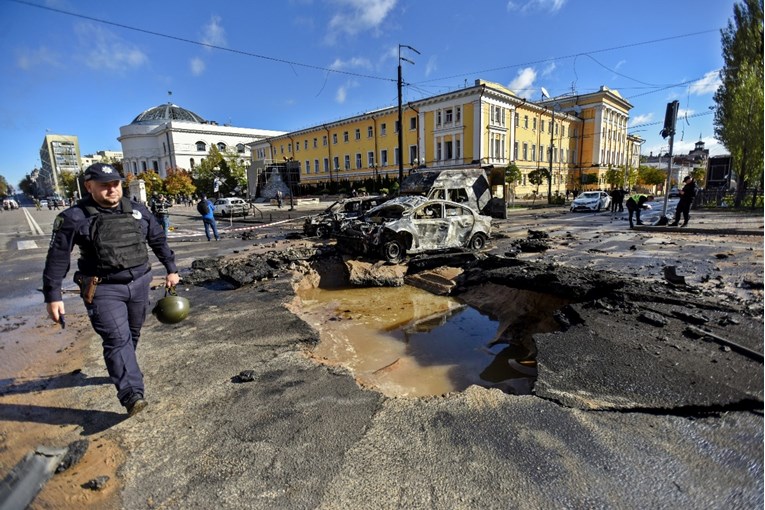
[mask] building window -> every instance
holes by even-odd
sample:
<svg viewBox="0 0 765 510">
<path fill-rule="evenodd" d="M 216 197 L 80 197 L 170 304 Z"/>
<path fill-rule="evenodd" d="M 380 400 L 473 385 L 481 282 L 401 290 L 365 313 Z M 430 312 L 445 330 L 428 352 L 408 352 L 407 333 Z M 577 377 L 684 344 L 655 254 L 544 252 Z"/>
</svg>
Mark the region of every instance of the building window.
<svg viewBox="0 0 765 510">
<path fill-rule="evenodd" d="M 368 138 L 372 138 L 374 135 L 374 131 L 372 126 L 369 126 L 367 130 L 368 135 Z"/>
<path fill-rule="evenodd" d="M 381 136 L 386 136 L 386 132 L 387 128 L 386 123 L 382 123 L 380 127 L 381 132 Z"/>
<path fill-rule="evenodd" d="M 394 123 L 394 132 L 397 133 L 399 132 L 400 126 L 398 121 L 397 119 Z"/>
<path fill-rule="evenodd" d="M 442 123 L 442 115 L 441 110 L 437 110 L 436 115 L 436 126 L 440 126 Z"/>
<path fill-rule="evenodd" d="M 338 142 L 338 138 L 336 133 L 333 133 L 332 136 L 332 142 L 333 144 L 337 144 Z"/>
<path fill-rule="evenodd" d="M 220 141 L 217 145 L 217 147 L 220 152 L 224 152 L 226 151 L 226 147 L 225 143 L 221 142 Z"/>
<path fill-rule="evenodd" d="M 522 146 L 522 150 L 523 160 L 528 160 L 528 144 L 524 142 Z"/>
<path fill-rule="evenodd" d="M 244 144 L 240 144 L 242 143 L 236 145 L 237 154 L 238 153 L 242 154 L 245 153 L 245 148 Z"/>
<path fill-rule="evenodd" d="M 368 167 L 370 168 L 374 167 L 374 152 L 372 151 L 368 151 L 367 155 L 368 161 Z"/>
<path fill-rule="evenodd" d="M 356 167 L 357 169 L 361 169 L 362 167 L 362 154 L 360 153 L 356 153 Z"/>
<path fill-rule="evenodd" d="M 319 161 L 320 160 L 316 159 L 314 161 L 314 173 L 318 174 L 320 170 L 319 167 Z"/>
<path fill-rule="evenodd" d="M 555 134 L 557 137 L 559 130 L 559 125 L 557 122 L 555 125 Z"/>
<path fill-rule="evenodd" d="M 462 158 L 461 147 L 461 140 L 462 139 L 458 138 L 455 141 L 456 146 L 455 149 L 455 155 L 457 159 L 461 159 Z"/>
<path fill-rule="evenodd" d="M 540 131 L 543 132 L 544 132 L 545 125 L 545 121 L 542 119 L 540 119 Z"/>
<path fill-rule="evenodd" d="M 520 115 L 517 111 L 515 114 L 515 127 L 519 127 L 520 123 Z"/>
<path fill-rule="evenodd" d="M 565 134 L 565 125 L 561 125 L 561 136 L 563 137 L 567 136 Z"/>
<path fill-rule="evenodd" d="M 436 146 L 436 160 L 439 161 L 442 159 L 442 150 L 441 137 L 437 138 L 435 146 Z"/>
<path fill-rule="evenodd" d="M 529 122 L 529 118 L 528 115 L 524 115 L 524 128 L 527 129 L 528 129 L 529 125 L 528 120 Z"/>
<path fill-rule="evenodd" d="M 536 130 L 537 128 L 537 119 L 535 116 L 532 120 L 532 130 Z"/>
<path fill-rule="evenodd" d="M 323 143 L 323 146 L 327 146 L 328 144 L 328 140 L 327 135 L 323 135 L 322 139 Z"/>
<path fill-rule="evenodd" d="M 533 143 L 531 146 L 531 160 L 534 161 L 536 160 L 536 147 Z"/>
<path fill-rule="evenodd" d="M 350 170 L 351 166 L 350 160 L 350 156 L 349 155 L 345 155 L 344 158 L 344 169 L 346 170 Z"/>
<path fill-rule="evenodd" d="M 141 164 L 142 168 L 142 172 L 146 172 L 147 170 L 147 166 L 145 161 L 142 161 Z"/>
<path fill-rule="evenodd" d="M 459 106 L 458 105 L 455 109 L 455 121 L 456 123 L 460 123 L 461 121 L 461 107 Z"/>
<path fill-rule="evenodd" d="M 382 149 L 384 150 L 381 150 L 381 166 L 384 167 L 388 165 L 388 152 L 386 149 Z"/>
<path fill-rule="evenodd" d="M 416 130 L 417 128 L 417 117 L 411 117 L 410 120 L 410 130 Z"/>
<path fill-rule="evenodd" d="M 518 158 L 518 141 L 514 142 L 513 155 L 513 159 L 517 160 Z"/>
<path fill-rule="evenodd" d="M 308 140 L 306 140 L 308 139 L 304 140 L 304 150 L 308 150 Z"/>
<path fill-rule="evenodd" d="M 317 148 L 317 138 L 313 138 L 313 148 Z"/>
<path fill-rule="evenodd" d="M 205 142 L 199 141 L 200 142 L 196 142 L 196 150 L 198 151 L 205 152 L 206 150 L 206 146 Z"/>
<path fill-rule="evenodd" d="M 445 159 L 449 160 L 453 159 L 454 156 L 453 151 L 453 144 L 451 140 L 447 140 L 444 145 L 445 155 Z"/>
<path fill-rule="evenodd" d="M 305 165 L 305 173 L 308 174 L 309 174 L 311 170 L 310 161 L 311 160 L 306 160 Z"/>
<path fill-rule="evenodd" d="M 356 128 L 358 129 L 355 129 L 355 140 L 360 140 L 361 138 L 360 129 Z"/>
<path fill-rule="evenodd" d="M 297 144 L 296 142 L 295 148 L 296 152 L 299 152 L 300 148 L 300 146 L 299 141 Z"/>
<path fill-rule="evenodd" d="M 333 159 L 333 164 L 334 168 L 336 171 L 339 170 L 339 157 L 335 156 Z"/>
<path fill-rule="evenodd" d="M 453 109 L 450 108 L 445 110 L 445 124 L 449 124 L 453 123 Z"/>
<path fill-rule="evenodd" d="M 343 135 L 343 139 L 346 144 L 349 140 L 349 135 L 348 131 L 344 131 Z"/>
<path fill-rule="evenodd" d="M 324 173 L 328 173 L 329 171 L 329 160 L 328 158 L 324 158 L 323 161 Z"/>
</svg>

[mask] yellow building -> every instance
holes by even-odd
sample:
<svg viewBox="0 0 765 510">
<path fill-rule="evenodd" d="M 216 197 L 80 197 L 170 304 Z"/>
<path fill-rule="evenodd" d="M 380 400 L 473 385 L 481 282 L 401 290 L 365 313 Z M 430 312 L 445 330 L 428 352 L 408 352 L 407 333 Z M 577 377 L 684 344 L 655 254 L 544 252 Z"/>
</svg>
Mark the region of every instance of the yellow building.
<svg viewBox="0 0 765 510">
<path fill-rule="evenodd" d="M 547 195 L 547 181 L 538 187 L 529 182 L 529 173 L 538 169 L 552 170 L 552 193 L 564 194 L 567 190 L 604 187 L 604 174 L 609 167 L 625 167 L 628 158 L 627 123 L 631 105 L 616 92 L 603 87 L 595 93 L 562 96 L 535 103 L 521 98 L 500 84 L 477 80 L 473 86 L 408 103 L 403 106 L 403 147 L 405 175 L 418 167 L 438 169 L 469 165 L 505 167 L 514 162 L 523 174 L 515 189 L 516 196 L 530 195 L 537 190 L 542 197 Z M 399 171 L 398 134 L 398 109 L 391 107 L 250 143 L 254 162 L 262 164 L 292 160 L 300 163 L 300 185 L 344 183 L 360 187 L 353 182 L 386 177 L 397 180 Z"/>
</svg>

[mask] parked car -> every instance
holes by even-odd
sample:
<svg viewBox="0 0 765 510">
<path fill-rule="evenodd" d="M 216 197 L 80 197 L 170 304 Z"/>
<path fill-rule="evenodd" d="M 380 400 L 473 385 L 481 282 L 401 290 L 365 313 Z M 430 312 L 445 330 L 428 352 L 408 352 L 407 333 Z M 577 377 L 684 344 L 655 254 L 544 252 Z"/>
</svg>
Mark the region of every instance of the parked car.
<svg viewBox="0 0 765 510">
<path fill-rule="evenodd" d="M 241 216 L 246 217 L 249 212 L 249 204 L 242 198 L 231 197 L 229 198 L 221 198 L 216 200 L 213 205 L 214 207 L 214 215 L 217 216 L 224 217 Z"/>
<path fill-rule="evenodd" d="M 347 223 L 337 236 L 340 249 L 347 252 L 376 256 L 392 263 L 398 263 L 404 260 L 405 255 L 447 250 L 455 248 L 482 249 L 490 237 L 491 229 L 491 217 L 479 214 L 467 205 L 444 200 L 430 200 L 421 196 L 403 196 L 388 201 L 370 210 L 362 216 Z"/>
<path fill-rule="evenodd" d="M 585 210 L 594 211 L 599 211 L 602 209 L 609 209 L 611 202 L 611 198 L 606 191 L 589 191 L 580 193 L 573 201 L 570 209 L 572 212 Z"/>
<path fill-rule="evenodd" d="M 19 206 L 18 202 L 14 199 L 10 198 L 5 198 L 7 199 L 3 199 L 3 209 L 6 210 L 18 209 L 20 207 Z"/>
<path fill-rule="evenodd" d="M 674 187 L 671 187 L 668 194 L 668 198 L 679 198 L 680 196 L 680 191 L 676 186 L 672 186 Z"/>
<path fill-rule="evenodd" d="M 384 203 L 388 198 L 380 196 L 369 196 L 367 197 L 354 197 L 336 201 L 323 212 L 319 214 L 307 217 L 304 223 L 303 230 L 305 235 L 310 236 L 327 237 L 340 231 L 344 221 L 358 217 L 365 213 L 372 208 Z"/>
</svg>

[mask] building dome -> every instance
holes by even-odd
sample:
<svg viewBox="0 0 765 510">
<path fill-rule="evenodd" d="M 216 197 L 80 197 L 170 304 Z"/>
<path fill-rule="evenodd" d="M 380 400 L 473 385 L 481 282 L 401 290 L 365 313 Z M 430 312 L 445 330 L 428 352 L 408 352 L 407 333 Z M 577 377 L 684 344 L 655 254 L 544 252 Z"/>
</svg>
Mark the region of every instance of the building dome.
<svg viewBox="0 0 765 510">
<path fill-rule="evenodd" d="M 163 122 L 175 120 L 180 121 L 199 124 L 205 124 L 206 122 L 202 117 L 188 110 L 171 103 L 157 106 L 149 109 L 141 113 L 133 120 L 131 124 L 159 124 Z"/>
</svg>

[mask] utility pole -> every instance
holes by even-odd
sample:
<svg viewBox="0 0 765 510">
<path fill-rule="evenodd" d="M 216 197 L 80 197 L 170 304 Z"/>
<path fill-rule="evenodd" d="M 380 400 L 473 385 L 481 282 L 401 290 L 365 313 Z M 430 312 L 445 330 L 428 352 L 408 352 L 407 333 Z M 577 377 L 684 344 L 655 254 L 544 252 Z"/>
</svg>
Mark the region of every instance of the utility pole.
<svg viewBox="0 0 765 510">
<path fill-rule="evenodd" d="M 669 221 L 667 216 L 668 200 L 668 192 L 670 184 L 673 158 L 673 145 L 677 115 L 680 102 L 676 100 L 667 104 L 665 116 L 664 127 L 660 133 L 664 139 L 669 137 L 669 157 L 667 175 L 664 193 L 665 192 L 662 216 L 655 225 L 667 225 Z"/>
<path fill-rule="evenodd" d="M 552 118 L 550 128 L 551 136 L 549 162 L 548 187 L 548 204 L 552 204 L 552 186 L 553 164 L 554 147 L 555 115 L 554 117 L 555 110 L 555 106 L 551 104 Z"/>
<path fill-rule="evenodd" d="M 414 62 L 401 56 L 401 48 L 407 48 L 413 51 L 419 55 L 421 53 L 411 46 L 399 44 L 398 47 L 398 78 L 397 82 L 398 98 L 398 155 L 399 177 L 399 186 L 401 186 L 403 181 L 403 157 L 403 130 L 402 107 L 402 69 L 401 62 L 402 60 L 414 65 Z"/>
</svg>

